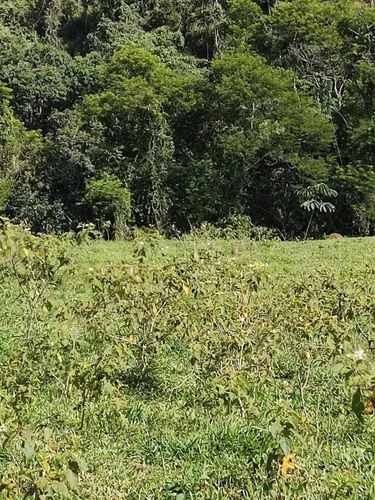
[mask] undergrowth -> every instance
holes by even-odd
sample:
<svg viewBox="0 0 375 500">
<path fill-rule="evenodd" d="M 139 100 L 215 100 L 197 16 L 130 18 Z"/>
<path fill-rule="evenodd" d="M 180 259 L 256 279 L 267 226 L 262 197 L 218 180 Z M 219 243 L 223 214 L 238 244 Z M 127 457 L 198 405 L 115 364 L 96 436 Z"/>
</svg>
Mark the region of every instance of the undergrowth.
<svg viewBox="0 0 375 500">
<path fill-rule="evenodd" d="M 296 243 L 206 240 L 199 238 L 173 243 L 144 234 L 133 243 L 90 242 L 87 229 L 77 236 L 35 238 L 25 229 L 13 227 L 3 220 L 0 236 L 0 339 L 2 347 L 0 361 L 0 494 L 4 498 L 68 498 L 191 499 L 374 498 L 375 430 L 374 312 L 375 270 L 371 239 Z"/>
</svg>

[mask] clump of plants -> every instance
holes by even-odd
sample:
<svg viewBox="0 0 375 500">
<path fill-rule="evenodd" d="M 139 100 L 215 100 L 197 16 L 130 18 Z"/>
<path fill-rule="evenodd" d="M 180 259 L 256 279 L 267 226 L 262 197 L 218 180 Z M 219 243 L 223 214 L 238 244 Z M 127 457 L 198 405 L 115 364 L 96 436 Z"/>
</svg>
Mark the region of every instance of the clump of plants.
<svg viewBox="0 0 375 500">
<path fill-rule="evenodd" d="M 117 239 L 126 239 L 129 234 L 128 224 L 131 214 L 131 196 L 129 190 L 114 174 L 104 173 L 98 178 L 94 178 L 87 181 L 86 186 L 85 201 L 93 212 L 97 220 L 99 231 L 105 232 L 108 238 L 113 236 Z"/>
<path fill-rule="evenodd" d="M 192 231 L 192 236 L 195 237 L 217 239 L 248 239 L 256 241 L 278 239 L 278 235 L 276 230 L 261 226 L 255 225 L 252 221 L 250 217 L 243 215 L 234 215 L 220 220 L 218 223 L 214 224 L 206 222 L 202 224 L 197 228 Z"/>
<path fill-rule="evenodd" d="M 316 483 L 321 497 L 339 489 L 353 496 L 358 485 L 371 496 L 371 459 L 374 404 L 373 303 L 375 269 L 367 247 L 355 240 L 336 247 L 330 241 L 249 246 L 244 240 L 185 239 L 177 243 L 161 238 L 157 231 L 139 230 L 131 243 L 94 241 L 90 226 L 73 235 L 37 237 L 3 219 L 0 231 L 1 300 L 0 335 L 3 347 L 0 358 L 0 490 L 4 498 L 85 498 L 101 498 L 118 494 L 194 498 L 220 494 L 224 498 L 314 497 Z M 353 446 L 353 435 L 361 444 Z"/>
</svg>

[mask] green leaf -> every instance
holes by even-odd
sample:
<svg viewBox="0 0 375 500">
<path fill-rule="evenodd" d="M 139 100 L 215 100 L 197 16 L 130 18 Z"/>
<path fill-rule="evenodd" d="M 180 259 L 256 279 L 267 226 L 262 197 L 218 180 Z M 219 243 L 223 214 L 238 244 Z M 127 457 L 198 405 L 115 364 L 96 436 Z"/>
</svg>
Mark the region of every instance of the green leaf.
<svg viewBox="0 0 375 500">
<path fill-rule="evenodd" d="M 64 482 L 54 481 L 52 484 L 52 488 L 55 493 L 58 493 L 63 496 L 63 497 L 68 498 L 71 496 L 68 489 L 66 484 Z"/>
<path fill-rule="evenodd" d="M 283 428 L 281 425 L 279 420 L 278 419 L 272 423 L 269 428 L 272 436 L 275 438 L 282 432 Z"/>
<path fill-rule="evenodd" d="M 279 444 L 282 451 L 284 455 L 288 455 L 290 453 L 291 449 L 288 438 L 283 437 L 279 440 Z"/>
<path fill-rule="evenodd" d="M 78 486 L 78 475 L 69 468 L 68 468 L 66 472 L 66 478 L 71 489 L 76 490 L 77 490 Z"/>
<path fill-rule="evenodd" d="M 359 388 L 358 388 L 353 395 L 352 400 L 352 405 L 351 403 L 352 409 L 353 411 L 361 423 L 363 420 L 364 405 L 361 399 L 361 392 Z"/>
<path fill-rule="evenodd" d="M 87 463 L 84 458 L 77 458 L 75 462 L 77 464 L 78 468 L 78 470 L 75 470 L 73 467 L 72 470 L 77 473 L 79 472 L 77 471 L 86 472 L 88 471 L 88 467 Z M 69 466 L 70 468 L 70 464 L 69 462 Z"/>
<path fill-rule="evenodd" d="M 48 442 L 51 440 L 53 432 L 51 428 L 46 427 L 44 430 L 44 439 L 47 443 Z"/>
<path fill-rule="evenodd" d="M 32 441 L 26 440 L 24 442 L 23 448 L 24 454 L 27 459 L 31 458 L 34 455 L 35 451 L 35 445 Z"/>
<path fill-rule="evenodd" d="M 340 362 L 331 366 L 331 372 L 335 374 L 340 374 L 347 370 L 348 368 L 347 364 L 345 364 L 341 362 Z"/>
</svg>

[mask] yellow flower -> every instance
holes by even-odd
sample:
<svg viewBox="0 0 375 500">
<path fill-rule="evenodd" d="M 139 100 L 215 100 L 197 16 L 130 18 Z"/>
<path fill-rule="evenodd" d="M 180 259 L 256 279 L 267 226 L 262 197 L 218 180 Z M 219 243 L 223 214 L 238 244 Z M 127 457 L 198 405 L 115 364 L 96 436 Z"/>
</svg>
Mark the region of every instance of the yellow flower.
<svg viewBox="0 0 375 500">
<path fill-rule="evenodd" d="M 280 471 L 281 475 L 285 480 L 287 476 L 289 471 L 294 470 L 296 467 L 294 460 L 294 458 L 295 458 L 293 454 L 288 454 L 283 457 L 283 459 Z"/>
<path fill-rule="evenodd" d="M 371 415 L 373 413 L 374 409 L 373 403 L 371 401 L 367 401 L 365 405 L 364 411 L 366 415 Z"/>
</svg>

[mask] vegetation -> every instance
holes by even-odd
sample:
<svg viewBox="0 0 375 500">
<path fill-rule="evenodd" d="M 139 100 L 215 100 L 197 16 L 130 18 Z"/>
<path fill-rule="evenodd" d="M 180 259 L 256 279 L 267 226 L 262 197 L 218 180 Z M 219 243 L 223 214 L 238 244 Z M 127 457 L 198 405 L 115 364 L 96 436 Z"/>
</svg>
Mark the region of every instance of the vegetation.
<svg viewBox="0 0 375 500">
<path fill-rule="evenodd" d="M 0 237 L 1 251 L 0 332 L 2 345 L 0 379 L 0 497 L 5 498 L 175 498 L 272 499 L 373 498 L 374 421 L 374 274 L 372 239 L 283 243 L 276 241 L 225 240 L 191 237 L 177 243 L 162 239 L 154 232 L 139 232 L 134 243 L 87 241 L 92 228 L 85 228 L 77 235 L 34 237 L 30 232 L 3 221 Z"/>
<path fill-rule="evenodd" d="M 373 239 L 342 238 L 375 234 L 374 118 L 375 104 L 375 7 L 370 0 L 1 0 L 0 13 L 0 498 L 139 499 L 375 499 L 373 476 L 375 423 L 374 286 Z M 291 242 L 279 240 L 314 238 L 329 234 L 327 240 Z"/>
<path fill-rule="evenodd" d="M 374 43 L 371 35 L 375 22 L 372 0 L 277 0 L 2 0 L 0 10 L 0 211 L 15 222 L 27 221 L 34 232 L 63 232 L 77 227 L 81 223 L 110 221 L 107 235 L 125 237 L 128 225 L 156 227 L 166 235 L 179 235 L 207 223 L 220 227 L 227 218 L 248 216 L 254 225 L 275 229 L 282 238 L 317 236 L 335 231 L 347 235 L 373 235 L 375 226 L 374 185 Z M 102 201 L 90 199 L 94 183 L 106 176 L 130 194 L 131 214 L 127 200 L 123 211 L 100 207 L 108 203 L 108 191 L 104 189 Z M 326 207 L 334 205 L 337 210 L 317 211 L 314 216 L 301 205 L 300 193 L 323 184 L 338 197 L 323 199 Z"/>
</svg>

